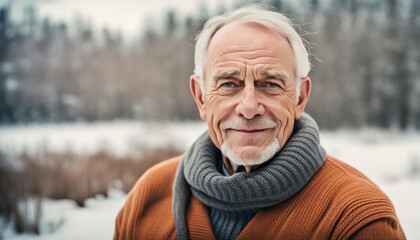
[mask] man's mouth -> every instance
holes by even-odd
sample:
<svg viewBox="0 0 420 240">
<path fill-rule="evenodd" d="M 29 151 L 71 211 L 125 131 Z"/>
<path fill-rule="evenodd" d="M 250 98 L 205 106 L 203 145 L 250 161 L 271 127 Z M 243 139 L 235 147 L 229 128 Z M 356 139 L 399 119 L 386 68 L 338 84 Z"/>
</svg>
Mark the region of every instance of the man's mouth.
<svg viewBox="0 0 420 240">
<path fill-rule="evenodd" d="M 267 129 L 268 128 L 264 128 L 260 129 L 230 129 L 241 135 L 245 137 L 256 136 L 264 133 Z"/>
<path fill-rule="evenodd" d="M 233 129 L 233 130 L 246 133 L 254 133 L 261 132 L 267 129 Z"/>
</svg>

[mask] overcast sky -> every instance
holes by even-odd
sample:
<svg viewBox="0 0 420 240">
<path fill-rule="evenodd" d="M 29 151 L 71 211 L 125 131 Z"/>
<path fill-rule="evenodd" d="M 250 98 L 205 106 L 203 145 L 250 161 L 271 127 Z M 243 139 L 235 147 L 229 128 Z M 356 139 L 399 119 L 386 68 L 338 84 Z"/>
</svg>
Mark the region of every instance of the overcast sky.
<svg viewBox="0 0 420 240">
<path fill-rule="evenodd" d="M 31 4 L 35 6 L 41 18 L 46 17 L 50 18 L 51 20 L 68 22 L 74 20 L 76 16 L 90 19 L 93 26 L 101 28 L 107 26 L 113 29 L 120 29 L 124 35 L 137 35 L 140 29 L 144 28 L 146 24 L 150 24 L 150 21 L 144 21 L 147 19 L 161 20 L 168 9 L 172 9 L 176 11 L 177 16 L 183 18 L 188 15 L 198 16 L 197 10 L 199 9 L 200 4 L 206 4 L 211 12 L 216 12 L 220 5 L 224 5 L 229 10 L 235 0 L 0 0 L 0 5 L 8 4 L 12 3 L 13 8 L 12 17 L 16 19 L 20 18 L 22 13 L 22 7 Z"/>
</svg>

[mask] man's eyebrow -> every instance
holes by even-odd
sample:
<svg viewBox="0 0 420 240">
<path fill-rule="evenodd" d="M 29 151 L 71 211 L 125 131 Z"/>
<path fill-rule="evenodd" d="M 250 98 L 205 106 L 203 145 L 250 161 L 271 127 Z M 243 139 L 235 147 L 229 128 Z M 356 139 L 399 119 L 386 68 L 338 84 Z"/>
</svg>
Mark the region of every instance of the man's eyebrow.
<svg viewBox="0 0 420 240">
<path fill-rule="evenodd" d="M 214 75 L 213 80 L 218 81 L 216 80 L 223 79 L 227 79 L 232 78 L 240 73 L 238 72 L 240 71 L 234 70 L 230 70 L 226 71 L 221 71 L 219 72 Z"/>
<path fill-rule="evenodd" d="M 283 72 L 275 71 L 267 70 L 262 72 L 262 75 L 268 78 L 275 78 L 281 80 L 286 80 L 288 78 L 287 75 L 282 73 Z"/>
<path fill-rule="evenodd" d="M 283 82 L 283 84 L 285 83 L 288 78 L 286 74 L 283 73 L 278 71 L 267 70 L 262 72 L 262 76 L 266 77 L 267 78 L 272 78 L 277 79 Z"/>
</svg>

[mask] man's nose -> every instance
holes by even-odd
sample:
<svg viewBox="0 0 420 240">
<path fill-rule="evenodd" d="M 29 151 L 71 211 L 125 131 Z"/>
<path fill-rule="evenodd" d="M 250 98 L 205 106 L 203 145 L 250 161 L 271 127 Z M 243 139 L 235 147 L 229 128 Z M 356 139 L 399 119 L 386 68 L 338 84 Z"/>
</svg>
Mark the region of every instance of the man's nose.
<svg viewBox="0 0 420 240">
<path fill-rule="evenodd" d="M 263 105 L 259 103 L 257 98 L 256 96 L 255 87 L 251 85 L 252 86 L 246 86 L 242 92 L 241 101 L 237 106 L 236 109 L 236 113 L 248 119 L 252 119 L 254 116 L 259 115 L 263 115 L 264 113 L 264 109 Z"/>
</svg>

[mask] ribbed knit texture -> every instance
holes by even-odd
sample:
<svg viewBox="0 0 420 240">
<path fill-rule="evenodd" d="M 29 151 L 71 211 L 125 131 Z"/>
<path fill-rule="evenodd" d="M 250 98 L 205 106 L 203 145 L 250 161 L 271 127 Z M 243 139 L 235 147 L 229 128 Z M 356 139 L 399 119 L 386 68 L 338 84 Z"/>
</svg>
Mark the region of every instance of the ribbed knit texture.
<svg viewBox="0 0 420 240">
<path fill-rule="evenodd" d="M 245 211 L 247 210 L 237 211 L 227 211 L 216 208 L 209 208 L 209 213 L 212 229 L 216 239 L 226 239 L 224 240 L 232 239 L 236 239 L 240 232 L 245 227 L 258 211 L 257 210 Z M 222 159 L 218 159 L 218 164 L 217 162 L 218 170 L 225 176 L 230 176 L 225 167 Z"/>
<path fill-rule="evenodd" d="M 236 239 L 239 234 L 242 230 L 249 222 L 254 216 L 257 212 L 256 210 L 250 211 L 228 211 L 222 210 L 215 208 L 210 208 L 209 210 L 210 220 L 213 232 L 217 240 L 218 239 L 222 239 L 227 240 L 232 239 Z"/>
<path fill-rule="evenodd" d="M 175 179 L 174 188 L 173 214 L 175 219 L 176 230 L 178 239 L 188 239 L 188 233 L 185 218 L 186 206 L 191 192 L 203 203 L 208 207 L 231 212 L 240 211 L 253 211 L 278 204 L 291 197 L 299 191 L 311 178 L 322 165 L 326 157 L 325 151 L 320 145 L 317 125 L 309 115 L 303 113 L 302 118 L 295 122 L 294 132 L 280 152 L 269 161 L 250 173 L 240 172 L 228 177 L 224 176 L 217 170 L 216 160 L 221 158 L 220 152 L 211 140 L 207 133 L 202 135 L 183 156 Z M 233 224 L 234 232 L 240 231 L 237 224 Z M 217 222 L 213 227 L 214 232 L 219 231 L 214 229 L 221 224 Z M 232 217 L 230 212 L 226 217 Z"/>
</svg>

